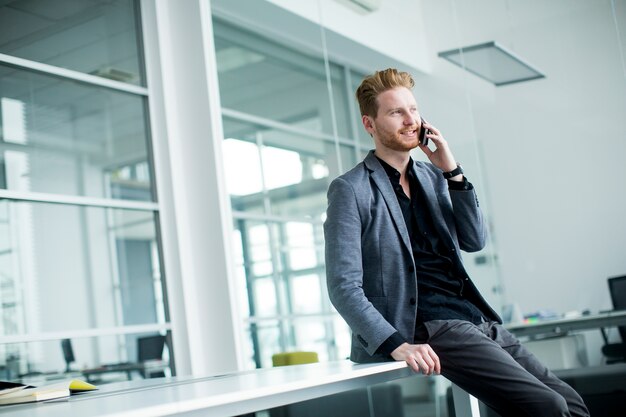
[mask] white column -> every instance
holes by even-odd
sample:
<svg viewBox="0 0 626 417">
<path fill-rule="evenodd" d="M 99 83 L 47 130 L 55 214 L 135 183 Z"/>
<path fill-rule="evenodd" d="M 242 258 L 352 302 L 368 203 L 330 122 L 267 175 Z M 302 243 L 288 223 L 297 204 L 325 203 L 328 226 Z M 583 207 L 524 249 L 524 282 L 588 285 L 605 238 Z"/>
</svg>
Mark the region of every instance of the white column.
<svg viewBox="0 0 626 417">
<path fill-rule="evenodd" d="M 232 218 L 223 173 L 221 145 L 223 138 L 215 53 L 209 0 L 141 0 L 154 156 L 167 289 L 178 375 L 205 375 L 241 369 L 238 323 L 231 284 L 233 271 L 231 251 Z"/>
</svg>

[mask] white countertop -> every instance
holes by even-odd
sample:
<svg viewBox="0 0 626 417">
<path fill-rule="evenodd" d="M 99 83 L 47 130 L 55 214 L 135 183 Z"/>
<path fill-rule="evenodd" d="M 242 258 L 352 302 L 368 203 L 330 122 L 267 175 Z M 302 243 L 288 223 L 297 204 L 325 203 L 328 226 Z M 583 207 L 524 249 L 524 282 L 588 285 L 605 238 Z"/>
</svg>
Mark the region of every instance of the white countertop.
<svg viewBox="0 0 626 417">
<path fill-rule="evenodd" d="M 271 368 L 200 378 L 171 378 L 151 379 L 126 383 L 103 385 L 99 391 L 73 396 L 69 399 L 0 407 L 0 414 L 8 414 L 12 417 L 121 416 L 164 416 L 180 414 L 210 416 L 230 416 L 252 412 L 306 400 L 409 376 L 416 374 L 403 362 L 391 362 L 371 364 L 354 364 L 348 361 L 330 362 Z"/>
</svg>

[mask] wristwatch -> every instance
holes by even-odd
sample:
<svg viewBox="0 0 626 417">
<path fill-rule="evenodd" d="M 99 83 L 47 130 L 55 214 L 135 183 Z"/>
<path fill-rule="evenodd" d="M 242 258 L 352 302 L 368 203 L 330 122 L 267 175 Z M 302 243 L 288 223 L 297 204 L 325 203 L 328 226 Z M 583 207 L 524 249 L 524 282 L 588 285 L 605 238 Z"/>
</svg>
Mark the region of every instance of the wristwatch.
<svg viewBox="0 0 626 417">
<path fill-rule="evenodd" d="M 443 172 L 443 175 L 445 179 L 449 179 L 456 176 L 460 174 L 463 174 L 464 172 L 461 165 L 458 163 L 457 162 L 457 166 L 454 170 L 447 172 Z"/>
</svg>

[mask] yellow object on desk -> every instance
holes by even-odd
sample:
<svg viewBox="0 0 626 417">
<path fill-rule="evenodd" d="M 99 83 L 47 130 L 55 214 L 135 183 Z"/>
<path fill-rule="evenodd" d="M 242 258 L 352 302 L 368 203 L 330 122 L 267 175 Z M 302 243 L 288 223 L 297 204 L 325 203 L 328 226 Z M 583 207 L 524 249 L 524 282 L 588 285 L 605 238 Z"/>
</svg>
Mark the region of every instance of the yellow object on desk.
<svg viewBox="0 0 626 417">
<path fill-rule="evenodd" d="M 287 352 L 274 354 L 272 357 L 272 362 L 274 367 L 280 366 L 284 366 L 302 364 L 314 363 L 319 362 L 318 355 L 316 352 L 298 351 L 293 352 Z"/>
</svg>

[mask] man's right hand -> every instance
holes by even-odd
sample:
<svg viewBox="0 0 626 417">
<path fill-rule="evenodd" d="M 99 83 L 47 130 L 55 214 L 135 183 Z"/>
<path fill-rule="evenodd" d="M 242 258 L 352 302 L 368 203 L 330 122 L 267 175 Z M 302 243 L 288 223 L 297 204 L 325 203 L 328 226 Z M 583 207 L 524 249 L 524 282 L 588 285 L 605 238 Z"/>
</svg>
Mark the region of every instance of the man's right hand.
<svg viewBox="0 0 626 417">
<path fill-rule="evenodd" d="M 440 362 L 438 357 L 429 344 L 410 344 L 405 342 L 394 350 L 391 354 L 392 358 L 397 361 L 404 361 L 416 372 L 420 372 L 426 375 L 430 375 L 434 372 L 436 374 L 440 374 L 441 370 Z"/>
</svg>

